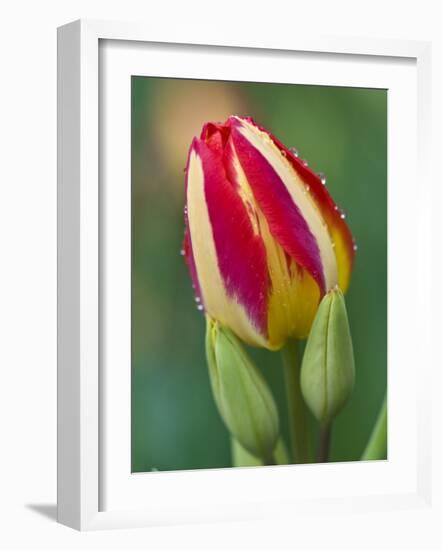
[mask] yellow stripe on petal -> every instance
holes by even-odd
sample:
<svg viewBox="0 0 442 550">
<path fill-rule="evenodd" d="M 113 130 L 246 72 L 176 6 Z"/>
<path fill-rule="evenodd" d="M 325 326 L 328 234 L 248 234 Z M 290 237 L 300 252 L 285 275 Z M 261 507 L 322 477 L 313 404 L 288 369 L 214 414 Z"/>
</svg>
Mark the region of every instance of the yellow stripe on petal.
<svg viewBox="0 0 442 550">
<path fill-rule="evenodd" d="M 270 349 L 279 349 L 285 342 L 288 337 L 293 337 L 301 339 L 308 336 L 318 306 L 320 294 L 316 283 L 309 273 L 301 268 L 298 268 L 298 274 L 291 280 L 291 284 L 287 295 L 289 300 L 281 302 L 281 298 L 277 291 L 271 294 L 269 305 L 269 316 L 268 320 L 269 342 Z"/>
<path fill-rule="evenodd" d="M 330 227 L 331 236 L 335 245 L 335 251 L 338 268 L 338 284 L 343 293 L 347 291 L 350 281 L 352 270 L 352 260 L 353 262 L 352 251 L 349 250 L 348 238 L 346 241 L 346 236 L 340 229 L 332 227 Z"/>
<path fill-rule="evenodd" d="M 284 343 L 288 337 L 305 338 L 308 334 L 319 302 L 320 292 L 317 283 L 308 272 L 293 261 L 271 235 L 265 217 L 260 218 L 261 233 L 265 242 L 269 272 L 272 283 L 272 288 L 269 299 L 268 322 L 268 332 L 269 348 L 278 350 Z"/>
</svg>

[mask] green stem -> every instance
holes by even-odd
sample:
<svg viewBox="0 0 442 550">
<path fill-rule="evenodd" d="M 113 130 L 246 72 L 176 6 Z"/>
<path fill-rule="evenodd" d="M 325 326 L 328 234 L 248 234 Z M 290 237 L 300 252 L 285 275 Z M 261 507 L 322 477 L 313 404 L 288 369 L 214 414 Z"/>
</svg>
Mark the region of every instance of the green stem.
<svg viewBox="0 0 442 550">
<path fill-rule="evenodd" d="M 381 460 L 386 459 L 387 455 L 387 397 L 385 396 L 369 440 L 365 450 L 360 460 Z"/>
<path fill-rule="evenodd" d="M 277 463 L 277 462 L 273 454 L 272 454 L 265 460 L 263 462 L 264 465 L 276 465 Z"/>
<path fill-rule="evenodd" d="M 301 393 L 300 380 L 300 363 L 298 355 L 298 348 L 296 340 L 289 340 L 282 350 L 282 356 L 288 406 L 291 444 L 292 454 L 292 459 L 297 463 L 308 463 L 312 462 L 307 424 L 307 410 Z"/>
<path fill-rule="evenodd" d="M 318 463 L 328 462 L 329 456 L 330 447 L 331 439 L 331 431 L 332 425 L 330 421 L 329 423 L 321 427 L 320 431 L 319 440 L 319 445 L 317 459 Z"/>
</svg>

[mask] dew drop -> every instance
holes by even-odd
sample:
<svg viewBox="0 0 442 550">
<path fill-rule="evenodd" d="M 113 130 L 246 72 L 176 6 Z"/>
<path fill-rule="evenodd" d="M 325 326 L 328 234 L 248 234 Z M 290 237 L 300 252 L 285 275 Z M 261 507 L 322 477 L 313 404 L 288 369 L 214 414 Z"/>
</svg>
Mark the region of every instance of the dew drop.
<svg viewBox="0 0 442 550">
<path fill-rule="evenodd" d="M 184 249 L 181 249 L 180 251 L 180 255 L 183 256 L 185 255 L 185 253 Z"/>
<path fill-rule="evenodd" d="M 295 157 L 298 157 L 299 156 L 299 152 L 298 151 L 295 147 L 293 147 L 289 148 L 289 149 Z"/>
<path fill-rule="evenodd" d="M 347 218 L 346 217 L 346 214 L 343 212 L 340 213 L 340 218 L 343 219 Z"/>
<path fill-rule="evenodd" d="M 302 160 L 303 165 L 307 167 L 308 166 L 308 162 L 306 160 Z"/>
<path fill-rule="evenodd" d="M 310 191 L 310 187 L 307 183 L 305 186 L 306 191 L 309 192 Z"/>
<path fill-rule="evenodd" d="M 203 309 L 203 305 L 202 304 L 198 304 L 197 306 L 197 310 L 200 311 L 204 310 Z"/>
<path fill-rule="evenodd" d="M 358 249 L 358 245 L 355 243 L 353 243 L 353 250 L 356 252 Z"/>
<path fill-rule="evenodd" d="M 188 211 L 187 204 L 184 208 L 184 214 L 187 215 Z"/>
<path fill-rule="evenodd" d="M 200 303 L 201 300 L 199 296 L 195 296 L 195 301 L 196 303 Z"/>
<path fill-rule="evenodd" d="M 318 172 L 318 175 L 322 184 L 322 185 L 326 185 L 326 178 L 324 173 L 320 172 L 319 174 Z"/>
<path fill-rule="evenodd" d="M 339 209 L 337 205 L 335 205 L 334 208 L 335 211 L 338 211 Z"/>
</svg>

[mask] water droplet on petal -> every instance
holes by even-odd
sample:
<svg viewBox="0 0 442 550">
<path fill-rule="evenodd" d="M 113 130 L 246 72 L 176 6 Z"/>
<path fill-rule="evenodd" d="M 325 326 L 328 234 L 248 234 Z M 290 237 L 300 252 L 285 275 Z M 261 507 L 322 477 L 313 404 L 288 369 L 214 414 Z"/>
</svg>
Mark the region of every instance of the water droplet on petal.
<svg viewBox="0 0 442 550">
<path fill-rule="evenodd" d="M 183 256 L 185 255 L 185 253 L 184 249 L 181 249 L 180 251 L 180 255 Z"/>
<path fill-rule="evenodd" d="M 341 211 L 340 216 L 341 219 L 345 219 L 346 217 L 346 216 L 345 212 Z"/>
<path fill-rule="evenodd" d="M 299 152 L 298 151 L 295 147 L 293 147 L 289 148 L 289 149 L 295 157 L 298 157 L 299 156 Z"/>
<path fill-rule="evenodd" d="M 200 311 L 204 310 L 203 309 L 203 305 L 202 304 L 198 304 L 197 306 L 197 310 Z"/>
<path fill-rule="evenodd" d="M 307 167 L 308 166 L 308 162 L 306 160 L 302 160 L 303 165 Z"/>
<path fill-rule="evenodd" d="M 356 252 L 358 249 L 358 245 L 355 243 L 353 243 L 353 250 Z"/>
<path fill-rule="evenodd" d="M 325 185 L 326 185 L 326 178 L 324 173 L 320 172 L 319 174 L 318 172 L 318 175 L 322 184 Z"/>
<path fill-rule="evenodd" d="M 195 296 L 195 302 L 199 303 L 201 300 L 199 296 Z"/>
</svg>

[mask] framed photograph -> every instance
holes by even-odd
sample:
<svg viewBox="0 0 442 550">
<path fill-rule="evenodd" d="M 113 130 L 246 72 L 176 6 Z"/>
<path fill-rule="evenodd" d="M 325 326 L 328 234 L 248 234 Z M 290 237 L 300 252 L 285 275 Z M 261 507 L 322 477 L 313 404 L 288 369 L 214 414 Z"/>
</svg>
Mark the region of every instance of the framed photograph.
<svg viewBox="0 0 442 550">
<path fill-rule="evenodd" d="M 430 47 L 428 43 L 347 38 L 282 38 L 273 44 L 241 38 L 207 42 L 204 36 L 162 35 L 140 25 L 79 20 L 58 30 L 58 521 L 80 530 L 278 517 L 318 513 L 431 508 L 430 367 L 429 329 L 431 294 L 427 211 L 431 189 L 428 174 L 429 69 Z"/>
</svg>

